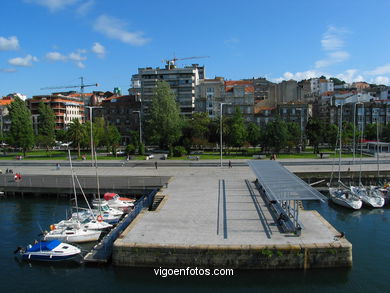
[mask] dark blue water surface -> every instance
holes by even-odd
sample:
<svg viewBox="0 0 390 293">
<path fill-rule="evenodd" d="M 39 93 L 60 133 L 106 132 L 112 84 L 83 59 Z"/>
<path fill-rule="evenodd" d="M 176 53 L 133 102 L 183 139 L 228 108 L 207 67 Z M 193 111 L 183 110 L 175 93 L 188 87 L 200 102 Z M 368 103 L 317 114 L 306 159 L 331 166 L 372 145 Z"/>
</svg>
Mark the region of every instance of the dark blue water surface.
<svg viewBox="0 0 390 293">
<path fill-rule="evenodd" d="M 44 230 L 51 224 L 65 218 L 66 210 L 69 206 L 69 200 L 48 198 L 9 198 L 0 200 L 0 292 L 106 292 L 111 293 L 120 291 L 125 292 L 257 292 L 261 291 L 270 292 L 390 292 L 390 209 L 369 210 L 365 209 L 353 212 L 327 203 L 308 203 L 304 208 L 318 210 L 335 228 L 346 233 L 347 238 L 353 245 L 353 258 L 354 264 L 352 269 L 335 269 L 256 271 L 234 271 L 234 276 L 226 277 L 188 277 L 180 276 L 164 278 L 156 276 L 152 269 L 138 269 L 120 268 L 109 265 L 101 266 L 36 263 L 21 262 L 14 256 L 13 252 L 17 246 L 27 244 L 38 238 L 40 231 L 39 224 Z"/>
</svg>

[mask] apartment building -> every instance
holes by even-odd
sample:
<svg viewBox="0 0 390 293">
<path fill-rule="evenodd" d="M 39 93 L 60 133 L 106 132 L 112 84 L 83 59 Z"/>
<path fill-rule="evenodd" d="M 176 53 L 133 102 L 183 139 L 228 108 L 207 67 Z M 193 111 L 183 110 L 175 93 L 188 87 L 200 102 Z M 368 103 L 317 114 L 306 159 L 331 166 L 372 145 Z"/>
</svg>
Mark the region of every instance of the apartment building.
<svg viewBox="0 0 390 293">
<path fill-rule="evenodd" d="M 245 121 L 248 122 L 254 122 L 254 104 L 255 106 L 254 97 L 254 89 L 252 81 L 244 80 L 240 80 L 236 81 L 225 81 L 225 97 L 223 100 L 227 104 L 223 106 L 223 115 L 230 115 L 234 114 L 236 108 L 240 109 Z"/>
<path fill-rule="evenodd" d="M 205 70 L 204 66 L 200 66 L 197 64 L 193 64 L 190 66 L 186 66 L 182 68 L 176 67 L 171 61 L 163 68 L 154 68 L 150 67 L 144 68 L 139 68 L 137 74 L 133 75 L 131 79 L 132 83 L 131 88 L 129 92 L 141 98 L 143 112 L 148 113 L 148 109 L 152 100 L 154 93 L 158 81 L 166 81 L 174 93 L 182 115 L 191 116 L 195 111 L 195 100 L 196 96 L 195 89 L 201 79 L 205 79 Z"/>
<path fill-rule="evenodd" d="M 138 111 L 141 111 L 141 103 L 137 97 L 133 95 L 127 95 L 123 96 L 113 96 L 108 98 L 104 100 L 101 104 L 102 109 L 97 110 L 97 115 L 103 116 L 106 122 L 108 122 L 112 125 L 116 126 L 122 137 L 122 144 L 125 145 L 130 142 L 130 130 L 139 131 L 139 127 L 141 122 L 139 119 L 140 115 Z"/>
<path fill-rule="evenodd" d="M 71 96 L 67 96 L 60 94 L 53 94 L 51 95 L 47 95 L 33 96 L 31 99 L 27 100 L 30 110 L 32 114 L 33 124 L 34 129 L 36 134 L 38 133 L 38 106 L 40 102 L 47 104 L 51 107 L 54 113 L 55 117 L 55 125 L 56 130 L 61 130 L 66 129 L 73 119 L 77 119 L 83 124 L 85 120 L 84 111 L 84 102 L 78 97 Z"/>
<path fill-rule="evenodd" d="M 203 112 L 207 113 L 210 118 L 217 118 L 220 114 L 220 105 L 223 100 L 225 96 L 225 82 L 223 77 L 216 77 L 213 79 L 206 79 L 200 80 L 198 86 L 197 84 L 196 89 L 195 112 Z"/>
</svg>

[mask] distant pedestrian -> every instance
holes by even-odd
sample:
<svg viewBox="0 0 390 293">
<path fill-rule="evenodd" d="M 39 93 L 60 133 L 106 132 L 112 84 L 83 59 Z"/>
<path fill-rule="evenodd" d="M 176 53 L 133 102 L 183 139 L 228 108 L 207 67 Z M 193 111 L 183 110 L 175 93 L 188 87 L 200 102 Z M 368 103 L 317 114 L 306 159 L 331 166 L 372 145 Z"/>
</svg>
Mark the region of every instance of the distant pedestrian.
<svg viewBox="0 0 390 293">
<path fill-rule="evenodd" d="M 157 171 L 158 168 L 158 164 L 156 160 L 155 162 L 155 168 Z"/>
<path fill-rule="evenodd" d="M 229 168 L 232 168 L 232 163 L 229 159 L 228 167 L 229 165 Z"/>
<path fill-rule="evenodd" d="M 60 167 L 60 163 L 57 163 L 56 166 L 57 170 L 60 170 L 61 166 Z"/>
</svg>

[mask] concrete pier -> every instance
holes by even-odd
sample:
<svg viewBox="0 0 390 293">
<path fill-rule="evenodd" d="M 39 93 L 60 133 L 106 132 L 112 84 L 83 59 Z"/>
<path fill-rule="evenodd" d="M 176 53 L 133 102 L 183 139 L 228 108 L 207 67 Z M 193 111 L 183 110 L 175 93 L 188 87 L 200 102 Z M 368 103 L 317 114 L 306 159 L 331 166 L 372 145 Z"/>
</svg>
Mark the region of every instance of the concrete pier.
<svg viewBox="0 0 390 293">
<path fill-rule="evenodd" d="M 113 251 L 113 264 L 121 266 L 148 267 L 173 267 L 178 268 L 186 266 L 211 267 L 222 267 L 248 269 L 316 268 L 325 267 L 348 267 L 352 265 L 352 244 L 344 238 L 337 237 L 341 235 L 315 211 L 301 211 L 300 218 L 303 228 L 300 237 L 290 233 L 282 233 L 257 190 L 255 196 L 251 195 L 245 180 L 252 182 L 256 179 L 249 167 L 220 168 L 216 167 L 175 167 L 164 174 L 172 176 L 168 186 L 160 191 L 168 196 L 163 206 L 152 212 L 143 212 L 124 232 L 114 244 Z"/>
</svg>

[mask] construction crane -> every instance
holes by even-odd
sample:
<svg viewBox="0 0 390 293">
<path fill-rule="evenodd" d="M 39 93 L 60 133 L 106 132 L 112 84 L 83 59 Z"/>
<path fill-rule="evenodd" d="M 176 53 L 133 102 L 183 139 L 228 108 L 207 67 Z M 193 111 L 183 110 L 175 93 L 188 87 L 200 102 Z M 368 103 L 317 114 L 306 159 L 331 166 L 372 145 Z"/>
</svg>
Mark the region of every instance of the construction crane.
<svg viewBox="0 0 390 293">
<path fill-rule="evenodd" d="M 168 67 L 168 69 L 174 68 L 175 66 L 175 62 L 180 60 L 197 59 L 204 58 L 208 58 L 211 56 L 192 56 L 194 57 L 177 58 L 175 57 L 171 59 L 167 60 L 163 59 L 162 61 L 164 64 L 165 62 Z"/>
<path fill-rule="evenodd" d="M 65 86 L 47 87 L 41 88 L 41 90 L 63 89 L 68 88 L 80 88 L 80 92 L 82 99 L 84 99 L 84 95 L 83 97 L 84 92 L 84 88 L 87 87 L 96 86 L 100 86 L 96 83 L 97 84 L 84 84 L 84 78 L 82 77 L 80 77 L 80 85 L 73 85 Z"/>
</svg>

